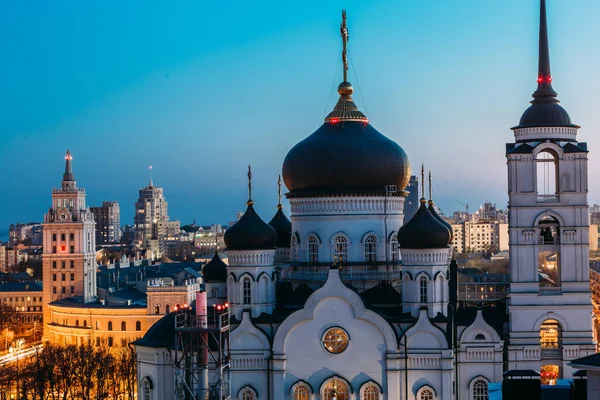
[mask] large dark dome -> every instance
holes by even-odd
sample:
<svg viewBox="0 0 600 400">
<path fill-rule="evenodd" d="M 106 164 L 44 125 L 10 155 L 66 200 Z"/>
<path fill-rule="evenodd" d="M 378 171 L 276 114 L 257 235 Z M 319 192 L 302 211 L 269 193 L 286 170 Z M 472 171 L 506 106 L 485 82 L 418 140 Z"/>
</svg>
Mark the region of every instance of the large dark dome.
<svg viewBox="0 0 600 400">
<path fill-rule="evenodd" d="M 276 231 L 277 237 L 277 242 L 276 246 L 283 248 L 289 248 L 291 243 L 292 223 L 282 211 L 282 207 L 278 206 L 278 211 L 271 220 L 268 224 Z"/>
<path fill-rule="evenodd" d="M 287 155 L 283 164 L 283 178 L 288 189 L 292 192 L 333 192 L 356 191 L 383 191 L 386 185 L 397 185 L 398 190 L 405 190 L 410 177 L 410 166 L 406 153 L 399 145 L 382 134 L 367 122 L 349 121 L 326 122 L 311 135 L 294 146 Z"/>
<path fill-rule="evenodd" d="M 274 249 L 277 241 L 277 236 L 275 230 L 261 219 L 253 208 L 253 203 L 249 201 L 247 210 L 241 218 L 225 232 L 224 240 L 228 250 L 261 250 Z"/>
<path fill-rule="evenodd" d="M 222 261 L 217 252 L 216 251 L 213 257 L 202 269 L 202 275 L 205 282 L 226 282 L 227 278 L 227 265 Z"/>
<path fill-rule="evenodd" d="M 449 245 L 451 237 L 450 231 L 439 221 L 433 216 L 427 208 L 425 199 L 421 199 L 421 206 L 412 218 L 404 225 L 400 229 L 397 236 L 399 244 L 401 248 L 418 249 L 426 249 L 445 248 Z"/>
<path fill-rule="evenodd" d="M 286 185 L 292 194 L 331 192 L 335 193 L 384 191 L 385 185 L 396 185 L 399 191 L 405 190 L 410 178 L 410 166 L 406 153 L 399 145 L 376 130 L 352 100 L 353 87 L 345 81 L 338 86 L 339 99 L 334 109 L 325 119 L 324 124 L 308 137 L 297 144 L 288 152 L 283 164 L 283 177 Z"/>
</svg>

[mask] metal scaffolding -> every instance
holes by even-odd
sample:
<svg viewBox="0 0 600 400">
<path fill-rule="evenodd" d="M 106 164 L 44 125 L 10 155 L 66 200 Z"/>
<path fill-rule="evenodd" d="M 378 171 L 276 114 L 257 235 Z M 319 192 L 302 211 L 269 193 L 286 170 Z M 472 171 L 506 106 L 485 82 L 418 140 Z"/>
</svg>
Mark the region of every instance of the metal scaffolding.
<svg viewBox="0 0 600 400">
<path fill-rule="evenodd" d="M 176 311 L 175 322 L 175 354 L 174 359 L 175 385 L 175 399 L 180 400 L 230 400 L 229 377 L 230 373 L 229 358 L 229 314 L 226 309 L 222 312 L 215 309 L 211 310 L 205 307 L 207 314 L 197 315 L 193 310 L 187 309 Z"/>
</svg>

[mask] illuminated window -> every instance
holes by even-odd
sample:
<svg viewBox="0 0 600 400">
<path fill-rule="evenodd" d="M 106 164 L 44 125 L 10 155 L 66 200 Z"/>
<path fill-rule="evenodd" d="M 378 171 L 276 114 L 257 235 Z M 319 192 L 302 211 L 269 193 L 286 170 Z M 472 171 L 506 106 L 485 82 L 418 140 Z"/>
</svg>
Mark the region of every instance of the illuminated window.
<svg viewBox="0 0 600 400">
<path fill-rule="evenodd" d="M 553 319 L 550 319 L 543 322 L 540 327 L 540 343 L 542 350 L 547 349 L 559 349 L 561 346 L 561 327 L 558 321 Z"/>
<path fill-rule="evenodd" d="M 361 400 L 379 400 L 379 395 L 380 393 L 378 387 L 373 384 L 368 384 L 363 390 Z"/>
<path fill-rule="evenodd" d="M 428 288 L 428 284 L 426 276 L 422 276 L 419 281 L 420 293 L 420 302 L 423 303 L 427 303 L 428 301 L 428 294 L 427 292 Z"/>
<path fill-rule="evenodd" d="M 364 246 L 364 250 L 365 254 L 364 253 L 365 261 L 368 262 L 375 262 L 376 260 L 376 237 L 372 235 L 369 235 L 365 240 Z"/>
<path fill-rule="evenodd" d="M 323 400 L 349 400 L 350 396 L 349 395 L 349 389 L 345 382 L 338 380 L 334 379 L 326 383 L 323 389 L 323 394 L 322 396 Z"/>
<path fill-rule="evenodd" d="M 488 400 L 488 385 L 486 381 L 482 379 L 478 379 L 473 383 L 472 388 L 472 399 L 475 400 Z"/>
<path fill-rule="evenodd" d="M 308 254 L 309 262 L 314 263 L 320 262 L 319 261 L 319 243 L 316 237 L 312 236 L 311 235 L 308 239 Z"/>
<path fill-rule="evenodd" d="M 294 394 L 293 400 L 309 400 L 310 396 L 310 394 L 309 390 L 307 386 L 303 384 L 299 384 L 294 388 L 293 392 L 293 396 Z"/>
<path fill-rule="evenodd" d="M 347 239 L 343 236 L 340 235 L 335 238 L 334 243 L 334 262 L 338 262 L 345 263 L 347 262 L 347 252 L 348 246 Z"/>
<path fill-rule="evenodd" d="M 333 354 L 338 354 L 344 351 L 348 347 L 349 341 L 349 336 L 343 329 L 335 327 L 337 328 L 332 328 L 326 331 L 323 337 L 322 341 L 323 345 L 327 351 Z"/>
<path fill-rule="evenodd" d="M 243 280 L 243 304 L 251 304 L 251 282 L 250 278 L 246 277 Z"/>
</svg>

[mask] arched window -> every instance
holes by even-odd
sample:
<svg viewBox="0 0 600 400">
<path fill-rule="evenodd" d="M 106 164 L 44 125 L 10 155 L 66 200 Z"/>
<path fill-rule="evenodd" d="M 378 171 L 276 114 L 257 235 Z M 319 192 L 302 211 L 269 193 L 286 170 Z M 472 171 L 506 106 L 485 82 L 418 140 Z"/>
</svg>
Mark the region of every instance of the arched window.
<svg viewBox="0 0 600 400">
<path fill-rule="evenodd" d="M 170 312 L 170 306 L 169 304 L 165 304 L 165 314 L 169 314 Z"/>
<path fill-rule="evenodd" d="M 428 281 L 426 277 L 425 276 L 421 276 L 419 280 L 419 286 L 420 292 L 419 290 L 420 296 L 420 302 L 423 303 L 427 303 L 428 301 Z"/>
<path fill-rule="evenodd" d="M 302 384 L 299 384 L 294 387 L 293 392 L 293 400 L 309 400 L 310 398 L 310 393 L 309 389 L 306 385 Z"/>
<path fill-rule="evenodd" d="M 471 393 L 472 391 L 472 400 L 488 400 L 488 383 L 483 379 L 478 379 L 473 383 Z"/>
<path fill-rule="evenodd" d="M 486 338 L 484 334 L 483 334 L 480 333 L 475 336 L 475 340 L 486 340 Z"/>
<path fill-rule="evenodd" d="M 343 236 L 340 235 L 335 238 L 334 243 L 334 262 L 347 263 L 347 254 L 348 246 L 347 239 Z"/>
<path fill-rule="evenodd" d="M 74 234 L 72 233 L 70 233 L 69 238 L 70 236 L 70 241 L 74 241 Z"/>
<path fill-rule="evenodd" d="M 244 279 L 243 277 L 243 304 L 251 304 L 251 281 L 249 277 L 245 277 Z"/>
<path fill-rule="evenodd" d="M 312 263 L 318 263 L 319 261 L 319 243 L 318 239 L 314 236 L 310 236 L 308 239 L 308 261 Z"/>
<path fill-rule="evenodd" d="M 335 378 L 326 383 L 323 388 L 322 397 L 323 400 L 349 400 L 349 389 L 346 383 L 340 380 L 336 380 Z"/>
<path fill-rule="evenodd" d="M 238 394 L 238 399 L 243 400 L 257 400 L 258 398 L 257 394 L 254 389 L 248 386 L 246 386 L 242 388 Z"/>
<path fill-rule="evenodd" d="M 396 234 L 393 234 L 390 241 L 390 257 L 391 261 L 398 261 L 399 259 L 399 246 L 397 236 Z"/>
<path fill-rule="evenodd" d="M 136 331 L 141 331 L 141 321 L 136 321 Z"/>
<path fill-rule="evenodd" d="M 361 400 L 379 400 L 380 394 L 379 388 L 374 384 L 370 383 L 363 388 L 361 396 Z"/>
<path fill-rule="evenodd" d="M 211 294 L 213 299 L 219 298 L 218 297 L 218 289 L 215 287 L 213 287 L 211 293 L 213 294 Z"/>
<path fill-rule="evenodd" d="M 87 320 L 83 320 L 83 327 L 87 327 Z"/>
<path fill-rule="evenodd" d="M 109 321 L 108 324 L 108 330 L 111 331 L 113 330 L 113 325 L 112 321 Z"/>
<path fill-rule="evenodd" d="M 155 304 L 154 308 L 154 312 L 156 315 L 160 314 L 160 306 L 159 304 Z"/>
<path fill-rule="evenodd" d="M 377 241 L 375 236 L 374 235 L 370 235 L 365 239 L 364 246 L 364 253 L 365 261 L 368 262 L 375 262 L 376 260 L 376 249 Z"/>
<path fill-rule="evenodd" d="M 121 324 L 121 329 L 122 331 L 126 331 L 126 321 L 122 321 Z"/>
<path fill-rule="evenodd" d="M 142 383 L 143 400 L 151 400 L 152 398 L 152 388 L 150 382 L 147 380 L 149 379 L 144 379 Z"/>
<path fill-rule="evenodd" d="M 554 201 L 558 199 L 557 195 L 559 192 L 557 183 L 558 181 L 558 157 L 551 149 L 545 149 L 536 155 L 536 169 L 538 201 Z"/>
<path fill-rule="evenodd" d="M 428 389 L 423 389 L 420 393 L 418 399 L 421 400 L 434 400 L 434 395 L 432 390 Z"/>
<path fill-rule="evenodd" d="M 75 325 L 77 327 L 79 327 L 79 321 L 77 318 Z"/>
<path fill-rule="evenodd" d="M 541 324 L 540 329 L 540 343 L 543 354 L 545 350 L 560 349 L 561 347 L 561 337 L 562 335 L 560 323 L 556 320 L 552 319 L 548 319 Z"/>
</svg>

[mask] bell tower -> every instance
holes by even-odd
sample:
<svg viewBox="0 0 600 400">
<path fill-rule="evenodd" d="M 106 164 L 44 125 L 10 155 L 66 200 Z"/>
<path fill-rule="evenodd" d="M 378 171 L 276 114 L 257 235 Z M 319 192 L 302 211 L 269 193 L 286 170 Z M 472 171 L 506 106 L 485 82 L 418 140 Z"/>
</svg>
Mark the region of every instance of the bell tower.
<svg viewBox="0 0 600 400">
<path fill-rule="evenodd" d="M 561 105 L 552 86 L 545 0 L 540 1 L 539 63 L 537 86 L 531 105 L 522 115 L 519 125 L 512 128 L 516 142 L 506 144 L 508 172 L 510 264 L 511 283 L 509 301 L 509 369 L 534 369 L 542 372 L 542 380 L 548 376 L 554 379 L 570 377 L 572 372 L 567 361 L 595 352 L 592 330 L 592 310 L 589 277 L 589 249 L 587 144 L 577 141 L 578 126 L 572 123 L 569 115 Z"/>
<path fill-rule="evenodd" d="M 94 301 L 96 294 L 95 228 L 95 222 L 91 213 L 85 202 L 85 190 L 77 187 L 72 168 L 72 156 L 68 149 L 65 158 L 65 168 L 61 188 L 52 190 L 52 205 L 44 217 L 43 230 L 43 253 L 42 257 L 43 285 L 44 325 L 55 322 L 50 314 L 48 304 L 54 301 L 76 296 L 80 296 L 84 302 Z M 44 329 L 45 339 L 50 340 L 47 334 L 47 329 Z"/>
</svg>

